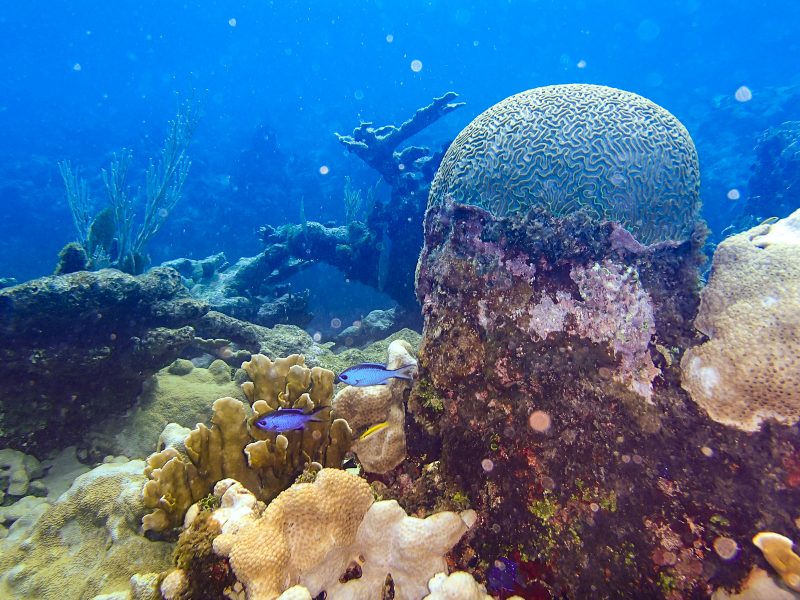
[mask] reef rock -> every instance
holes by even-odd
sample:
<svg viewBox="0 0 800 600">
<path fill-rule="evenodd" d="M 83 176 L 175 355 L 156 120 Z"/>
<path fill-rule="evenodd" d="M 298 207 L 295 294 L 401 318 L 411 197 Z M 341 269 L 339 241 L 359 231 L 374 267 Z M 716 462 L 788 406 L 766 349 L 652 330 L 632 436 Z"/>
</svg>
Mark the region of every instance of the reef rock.
<svg viewBox="0 0 800 600">
<path fill-rule="evenodd" d="M 89 426 L 111 413 L 121 413 L 133 404 L 143 382 L 151 375 L 174 360 L 194 336 L 193 323 L 207 311 L 206 305 L 191 298 L 173 269 L 155 269 L 136 278 L 113 269 L 46 277 L 0 290 L 0 444 L 40 453 L 80 441 Z"/>
<path fill-rule="evenodd" d="M 512 556 L 531 577 L 519 594 L 556 598 L 649 598 L 706 597 L 714 587 L 735 588 L 763 558 L 749 541 L 758 530 L 792 531 L 800 502 L 800 441 L 795 430 L 776 424 L 753 436 L 714 421 L 680 388 L 680 355 L 698 341 L 692 322 L 699 303 L 699 268 L 705 228 L 696 222 L 696 157 L 676 122 L 646 118 L 637 122 L 632 144 L 655 128 L 654 139 L 677 145 L 674 161 L 662 162 L 658 148 L 642 146 L 641 165 L 657 166 L 658 178 L 672 181 L 670 191 L 651 186 L 647 175 L 603 201 L 625 200 L 624 212 L 598 211 L 575 181 L 584 181 L 586 164 L 617 165 L 617 146 L 590 143 L 608 129 L 610 140 L 620 135 L 625 112 L 612 102 L 608 124 L 601 108 L 585 104 L 622 95 L 580 92 L 580 106 L 587 106 L 585 119 L 566 106 L 564 120 L 551 113 L 547 125 L 556 139 L 578 140 L 586 159 L 564 164 L 556 182 L 567 196 L 562 211 L 534 204 L 515 211 L 502 198 L 470 196 L 463 188 L 506 190 L 487 184 L 509 168 L 531 183 L 524 194 L 542 189 L 544 168 L 556 157 L 531 151 L 529 162 L 514 160 L 509 151 L 527 152 L 529 137 L 539 140 L 541 115 L 514 102 L 503 102 L 462 132 L 434 181 L 425 224 L 425 244 L 418 266 L 417 290 L 426 324 L 419 359 L 420 374 L 409 401 L 417 419 L 441 438 L 441 472 L 450 486 L 459 487 L 481 517 L 474 537 L 455 564 L 463 570 Z M 494 146 L 488 143 L 498 123 L 514 123 L 513 137 Z M 452 168 L 464 148 L 473 148 L 467 173 Z M 783 351 L 777 339 L 761 339 L 766 354 Z M 601 170 L 599 178 L 613 185 L 613 170 Z M 736 547 L 735 561 L 725 548 Z"/>
<path fill-rule="evenodd" d="M 800 418 L 800 209 L 784 219 L 770 225 L 762 225 L 724 240 L 716 249 L 710 279 L 703 291 L 696 326 L 710 340 L 686 352 L 682 360 L 683 386 L 714 420 L 747 431 L 757 430 L 763 421 L 771 418 L 793 426 Z"/>
</svg>

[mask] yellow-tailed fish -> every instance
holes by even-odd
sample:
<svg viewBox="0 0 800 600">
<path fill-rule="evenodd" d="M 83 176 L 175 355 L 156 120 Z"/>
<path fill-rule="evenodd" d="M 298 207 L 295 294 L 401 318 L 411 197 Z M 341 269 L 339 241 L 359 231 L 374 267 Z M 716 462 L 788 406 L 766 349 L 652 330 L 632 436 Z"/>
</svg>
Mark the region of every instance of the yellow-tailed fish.
<svg viewBox="0 0 800 600">
<path fill-rule="evenodd" d="M 386 421 L 374 425 L 370 427 L 361 434 L 358 439 L 363 440 L 380 430 L 388 426 L 388 422 Z"/>
</svg>

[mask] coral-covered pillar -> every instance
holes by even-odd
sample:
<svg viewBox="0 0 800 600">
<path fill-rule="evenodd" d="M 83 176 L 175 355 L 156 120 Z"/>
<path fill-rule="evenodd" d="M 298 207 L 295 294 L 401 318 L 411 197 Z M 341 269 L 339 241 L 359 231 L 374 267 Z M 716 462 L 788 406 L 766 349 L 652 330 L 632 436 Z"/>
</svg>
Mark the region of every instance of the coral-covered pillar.
<svg viewBox="0 0 800 600">
<path fill-rule="evenodd" d="M 798 463 L 797 430 L 767 422 L 760 432 L 748 433 L 712 421 L 680 387 L 680 357 L 696 340 L 692 322 L 698 306 L 701 227 L 687 240 L 640 245 L 623 227 L 588 217 L 582 210 L 560 218 L 533 209 L 527 216 L 497 217 L 481 208 L 447 200 L 429 208 L 416 285 L 425 320 L 419 380 L 410 405 L 440 408 L 437 424 L 442 440 L 442 471 L 465 492 L 480 516 L 479 530 L 458 560 L 481 575 L 494 568 L 494 592 L 537 598 L 704 598 L 720 587 L 737 588 L 755 565 L 769 569 L 750 539 L 762 529 L 792 534 L 800 505 L 800 488 L 791 466 Z M 518 566 L 515 577 L 498 576 L 498 565 Z"/>
</svg>

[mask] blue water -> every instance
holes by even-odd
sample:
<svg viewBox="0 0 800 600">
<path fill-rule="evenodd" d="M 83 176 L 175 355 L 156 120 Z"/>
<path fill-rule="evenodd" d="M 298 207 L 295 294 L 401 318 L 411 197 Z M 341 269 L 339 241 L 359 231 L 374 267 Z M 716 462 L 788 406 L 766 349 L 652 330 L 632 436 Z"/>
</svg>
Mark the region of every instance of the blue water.
<svg viewBox="0 0 800 600">
<path fill-rule="evenodd" d="M 75 238 L 56 161 L 69 158 L 90 181 L 98 207 L 104 199 L 99 171 L 122 146 L 135 152 L 133 181 L 139 180 L 147 158 L 157 153 L 180 99 L 194 96 L 204 113 L 190 150 L 193 163 L 182 199 L 149 248 L 154 263 L 180 256 L 200 257 L 223 250 L 232 258 L 259 252 L 258 225 L 300 221 L 299 198 L 303 198 L 308 220 L 343 221 L 342 188 L 345 174 L 360 188 L 375 183 L 377 175 L 338 144 L 333 132 L 348 133 L 362 120 L 396 124 L 447 90 L 457 91 L 468 104 L 421 134 L 422 144 L 448 141 L 479 112 L 509 95 L 535 86 L 568 82 L 602 83 L 640 93 L 667 108 L 688 126 L 700 151 L 706 217 L 715 233 L 724 229 L 739 207 L 725 195 L 734 188 L 745 198 L 754 141 L 766 127 L 800 114 L 796 94 L 776 109 L 775 88 L 799 84 L 800 3 L 690 0 L 644 3 L 625 0 L 587 2 L 535 1 L 457 3 L 447 2 L 220 2 L 126 1 L 122 2 L 29 0 L 5 4 L 0 28 L 0 275 L 23 280 L 51 273 L 60 247 Z M 256 198 L 231 186 L 231 176 L 237 181 L 272 182 L 269 193 Z M 256 130 L 269 136 L 265 158 L 248 153 Z M 732 97 L 742 85 L 752 91 L 752 101 L 738 104 Z M 422 62 L 419 72 L 411 69 L 414 60 Z"/>
</svg>

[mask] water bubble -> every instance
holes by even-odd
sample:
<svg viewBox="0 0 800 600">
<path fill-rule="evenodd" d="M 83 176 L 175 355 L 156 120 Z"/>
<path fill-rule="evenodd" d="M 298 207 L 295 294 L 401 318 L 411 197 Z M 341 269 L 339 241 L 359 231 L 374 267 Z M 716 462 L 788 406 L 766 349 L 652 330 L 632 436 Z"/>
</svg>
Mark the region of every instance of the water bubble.
<svg viewBox="0 0 800 600">
<path fill-rule="evenodd" d="M 582 69 L 586 68 L 587 64 L 588 63 L 584 60 L 582 59 L 577 62 L 576 66 L 578 69 Z"/>
<path fill-rule="evenodd" d="M 359 90 L 355 90 L 354 94 L 354 98 L 357 100 L 363 100 L 364 96 L 364 92 L 362 90 L 358 89 Z"/>
<path fill-rule="evenodd" d="M 547 431 L 551 425 L 551 418 L 549 414 L 540 410 L 532 412 L 529 418 L 529 425 L 534 431 L 541 432 Z"/>
<path fill-rule="evenodd" d="M 353 320 L 352 326 L 355 328 L 359 328 L 362 326 L 362 322 L 359 320 L 355 320 L 354 322 Z"/>
<path fill-rule="evenodd" d="M 394 39 L 394 36 L 391 34 L 387 34 L 385 38 L 387 43 L 392 43 Z"/>
<path fill-rule="evenodd" d="M 740 192 L 737 188 L 733 188 L 729 190 L 728 191 L 726 195 L 729 200 L 734 201 L 739 200 L 741 196 Z"/>
<path fill-rule="evenodd" d="M 416 73 L 420 72 L 423 68 L 423 64 L 419 59 L 415 59 L 411 61 L 410 66 L 411 70 Z"/>
<path fill-rule="evenodd" d="M 338 318 L 333 318 L 330 323 L 331 328 L 335 329 L 339 329 L 342 325 L 342 321 Z"/>
<path fill-rule="evenodd" d="M 644 19 L 638 24 L 636 31 L 637 37 L 642 41 L 651 41 L 657 38 L 660 33 L 660 27 L 657 22 L 650 19 Z"/>
<path fill-rule="evenodd" d="M 714 540 L 713 545 L 715 552 L 724 560 L 729 560 L 735 557 L 738 552 L 738 545 L 736 541 L 728 537 L 720 536 Z"/>
<path fill-rule="evenodd" d="M 320 342 L 322 338 L 322 334 L 318 331 L 314 333 L 312 337 L 315 342 Z"/>
<path fill-rule="evenodd" d="M 165 208 L 161 208 L 158 212 L 158 216 L 163 219 L 167 218 L 169 214 L 168 210 Z"/>
<path fill-rule="evenodd" d="M 492 460 L 488 458 L 486 458 L 481 461 L 481 465 L 484 471 L 489 472 L 493 471 L 494 465 L 494 464 Z"/>
<path fill-rule="evenodd" d="M 230 18 L 228 21 L 229 26 L 232 27 L 236 27 L 237 23 L 237 22 L 236 18 Z"/>
<path fill-rule="evenodd" d="M 328 174 L 330 170 L 328 166 L 327 165 L 323 165 L 319 167 L 319 173 L 322 175 L 326 175 Z"/>
<path fill-rule="evenodd" d="M 478 47 L 480 43 L 478 40 L 474 40 L 473 43 L 473 47 Z"/>
<path fill-rule="evenodd" d="M 746 86 L 740 86 L 736 91 L 734 95 L 735 99 L 740 102 L 746 102 L 751 100 L 753 96 L 751 90 Z"/>
</svg>

